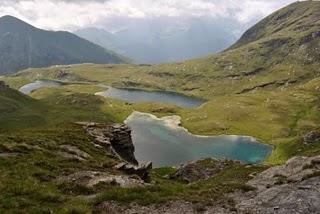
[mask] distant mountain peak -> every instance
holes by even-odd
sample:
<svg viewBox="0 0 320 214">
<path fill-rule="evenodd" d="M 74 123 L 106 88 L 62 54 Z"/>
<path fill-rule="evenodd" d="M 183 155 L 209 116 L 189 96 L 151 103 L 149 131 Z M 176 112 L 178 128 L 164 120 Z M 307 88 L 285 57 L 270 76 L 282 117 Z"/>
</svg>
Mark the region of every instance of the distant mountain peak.
<svg viewBox="0 0 320 214">
<path fill-rule="evenodd" d="M 1 29 L 7 29 L 8 31 L 17 30 L 33 29 L 37 29 L 35 27 L 13 16 L 8 15 L 0 17 L 0 31 L 1 33 Z"/>
<path fill-rule="evenodd" d="M 0 17 L 0 23 L 6 23 L 17 24 L 21 24 L 30 25 L 25 22 L 13 16 L 9 15 L 5 15 L 5 16 Z"/>
<path fill-rule="evenodd" d="M 125 62 L 124 58 L 114 53 L 88 41 L 68 32 L 59 31 L 61 32 L 48 31 L 39 29 L 21 20 L 12 16 L 4 16 L 0 18 L 0 74 L 13 73 L 17 71 L 31 67 L 46 67 L 51 65 L 64 64 L 95 63 L 99 64 L 114 63 L 121 63 Z"/>
</svg>

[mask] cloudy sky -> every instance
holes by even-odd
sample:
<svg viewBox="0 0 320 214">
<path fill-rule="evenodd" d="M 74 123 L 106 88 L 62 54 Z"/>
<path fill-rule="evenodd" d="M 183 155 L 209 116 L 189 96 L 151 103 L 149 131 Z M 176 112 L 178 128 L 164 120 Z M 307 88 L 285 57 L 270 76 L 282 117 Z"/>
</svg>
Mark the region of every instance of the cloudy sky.
<svg viewBox="0 0 320 214">
<path fill-rule="evenodd" d="M 74 30 L 85 27 L 94 26 L 108 28 L 108 23 L 118 20 L 142 20 L 168 18 L 191 18 L 196 17 L 207 18 L 225 18 L 244 25 L 250 25 L 274 11 L 288 4 L 294 2 L 294 0 L 0 0 L 0 16 L 7 15 L 13 15 L 38 27 L 53 30 Z"/>
</svg>

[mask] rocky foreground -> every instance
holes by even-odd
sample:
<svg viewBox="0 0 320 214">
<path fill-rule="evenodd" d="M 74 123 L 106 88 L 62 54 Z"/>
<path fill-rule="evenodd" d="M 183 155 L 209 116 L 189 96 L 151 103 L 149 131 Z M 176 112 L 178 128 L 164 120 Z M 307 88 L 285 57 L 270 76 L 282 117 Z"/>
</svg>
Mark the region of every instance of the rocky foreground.
<svg viewBox="0 0 320 214">
<path fill-rule="evenodd" d="M 295 157 L 289 160 L 284 165 L 272 167 L 260 173 L 251 175 L 252 179 L 247 182 L 249 190 L 245 192 L 240 191 L 229 193 L 226 198 L 230 203 L 221 203 L 206 205 L 193 204 L 185 201 L 173 201 L 162 204 L 144 206 L 136 204 L 127 204 L 125 205 L 112 201 L 103 202 L 96 205 L 95 212 L 100 213 L 129 214 L 138 213 L 158 214 L 163 213 L 177 214 L 184 213 L 219 213 L 223 214 L 232 213 L 253 213 L 270 214 L 277 213 L 281 214 L 294 213 L 320 213 L 320 156 L 314 157 Z M 60 177 L 58 182 L 72 182 L 89 187 L 92 187 L 101 183 L 108 183 L 123 188 L 140 187 L 154 185 L 149 179 L 149 173 L 152 167 L 152 163 L 142 164 L 139 165 L 134 156 L 134 146 L 131 139 L 131 131 L 126 125 L 120 124 L 111 125 L 92 123 L 77 123 L 83 127 L 86 132 L 94 138 L 93 144 L 98 148 L 105 149 L 112 155 L 120 160 L 120 163 L 113 168 L 124 173 L 120 174 L 113 174 L 96 171 L 87 171 L 79 172 L 66 176 Z M 242 163 L 234 161 L 221 161 L 209 159 L 189 163 L 179 168 L 173 173 L 165 178 L 169 179 L 179 180 L 188 184 L 192 184 L 218 176 L 218 174 L 229 167 L 242 165 Z M 81 159 L 85 159 L 88 156 L 75 148 L 65 146 L 63 149 L 70 152 L 71 151 Z M 307 135 L 303 140 L 305 142 L 317 141 L 318 137 L 317 133 L 313 132 Z M 248 169 L 253 165 L 247 165 Z"/>
<path fill-rule="evenodd" d="M 320 156 L 314 157 L 295 157 L 289 160 L 285 165 L 273 167 L 257 175 L 252 175 L 253 178 L 246 184 L 252 187 L 252 191 L 246 192 L 239 192 L 231 193 L 227 196 L 234 202 L 233 206 L 223 204 L 216 206 L 195 205 L 189 202 L 177 201 L 159 205 L 143 206 L 133 204 L 126 206 L 121 205 L 115 202 L 107 202 L 103 203 L 97 207 L 97 212 L 102 213 L 123 213 L 127 214 L 140 213 L 158 214 L 163 213 L 173 214 L 177 213 L 197 213 L 220 214 L 236 213 L 269 214 L 279 213 L 277 214 L 299 213 L 303 214 L 310 213 L 320 213 Z M 192 163 L 180 168 L 173 176 L 177 177 L 189 182 L 196 182 L 199 180 L 206 179 L 211 176 L 215 176 L 216 172 L 220 171 L 231 163 L 223 161 L 216 164 L 207 169 L 199 166 L 201 169 L 197 168 L 197 163 Z"/>
</svg>

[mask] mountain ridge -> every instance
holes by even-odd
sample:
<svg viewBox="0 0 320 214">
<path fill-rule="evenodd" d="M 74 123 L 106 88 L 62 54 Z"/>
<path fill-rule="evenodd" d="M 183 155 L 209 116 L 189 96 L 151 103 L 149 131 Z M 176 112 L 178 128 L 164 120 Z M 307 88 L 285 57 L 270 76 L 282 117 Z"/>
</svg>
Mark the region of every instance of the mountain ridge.
<svg viewBox="0 0 320 214">
<path fill-rule="evenodd" d="M 69 32 L 63 31 L 48 31 L 37 28 L 12 16 L 5 16 L 0 18 L 0 73 L 2 74 L 15 72 L 26 68 L 35 67 L 44 67 L 59 64 L 95 63 L 123 63 L 127 61 L 122 57 L 97 45 L 79 37 Z"/>
<path fill-rule="evenodd" d="M 291 4 L 286 7 L 276 11 L 265 18 L 247 30 L 236 43 L 232 45 L 229 49 L 233 49 L 241 46 L 258 40 L 267 37 L 271 37 L 275 35 L 282 36 L 286 34 L 291 33 L 291 37 L 296 37 L 298 33 L 308 32 L 314 28 L 316 30 L 317 23 L 319 23 L 320 11 L 314 8 L 319 8 L 319 2 L 315 1 L 305 1 L 299 2 L 299 1 Z M 283 32 L 285 28 L 288 32 Z M 295 26 L 294 29 L 290 27 Z"/>
</svg>

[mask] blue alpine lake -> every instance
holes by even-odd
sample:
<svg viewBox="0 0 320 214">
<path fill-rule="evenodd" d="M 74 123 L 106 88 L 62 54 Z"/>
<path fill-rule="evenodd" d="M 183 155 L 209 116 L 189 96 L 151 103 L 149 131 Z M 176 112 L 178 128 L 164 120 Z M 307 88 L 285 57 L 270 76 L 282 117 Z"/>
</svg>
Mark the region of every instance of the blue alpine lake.
<svg viewBox="0 0 320 214">
<path fill-rule="evenodd" d="M 132 130 L 132 136 L 135 147 L 135 155 L 138 161 L 144 162 L 147 161 L 152 161 L 155 167 L 172 166 L 176 166 L 191 161 L 205 158 L 226 159 L 238 160 L 247 163 L 257 163 L 266 159 L 272 150 L 271 146 L 259 143 L 257 140 L 251 137 L 243 136 L 200 136 L 194 135 L 178 125 L 180 120 L 179 118 L 166 117 L 161 119 L 149 114 L 135 112 L 124 121 Z"/>
<path fill-rule="evenodd" d="M 194 108 L 199 106 L 203 104 L 205 101 L 201 99 L 192 97 L 177 93 L 173 92 L 163 91 L 148 91 L 137 89 L 119 88 L 109 87 L 108 91 L 97 93 L 102 96 L 125 101 L 130 103 L 149 102 L 166 103 L 188 108 Z"/>
</svg>

